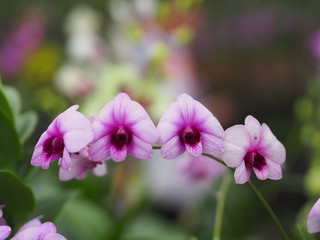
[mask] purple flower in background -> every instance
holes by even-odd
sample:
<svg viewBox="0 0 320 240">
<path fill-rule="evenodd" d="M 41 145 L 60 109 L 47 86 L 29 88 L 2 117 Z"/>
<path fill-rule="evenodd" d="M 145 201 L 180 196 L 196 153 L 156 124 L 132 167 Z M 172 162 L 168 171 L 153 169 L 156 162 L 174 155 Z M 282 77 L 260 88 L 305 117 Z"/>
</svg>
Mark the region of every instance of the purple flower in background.
<svg viewBox="0 0 320 240">
<path fill-rule="evenodd" d="M 161 153 L 162 156 L 167 159 L 173 159 L 175 158 L 187 150 L 188 153 L 194 156 L 198 156 L 204 152 L 205 153 L 212 154 L 219 157 L 223 149 L 223 142 L 222 140 L 224 133 L 222 126 L 209 110 L 205 108 L 202 104 L 186 94 L 181 94 L 177 99 L 177 101 L 171 104 L 159 121 L 158 128 L 160 134 L 159 143 L 162 144 Z"/>
<path fill-rule="evenodd" d="M 313 33 L 311 37 L 310 38 L 310 46 L 311 54 L 318 60 L 320 60 L 320 31 L 316 31 L 318 32 Z"/>
<path fill-rule="evenodd" d="M 125 93 L 121 93 L 116 96 L 114 100 L 104 106 L 93 123 L 94 139 L 89 150 L 90 156 L 92 160 L 98 162 L 103 161 L 111 157 L 115 161 L 122 161 L 126 158 L 127 152 L 133 156 L 140 159 L 146 159 L 151 158 L 153 153 L 151 143 L 157 142 L 158 136 L 158 132 L 152 121 L 145 110 L 138 102 L 131 100 L 129 96 Z"/>
<path fill-rule="evenodd" d="M 3 214 L 2 209 L 2 208 L 6 207 L 4 205 L 0 205 L 0 240 L 4 240 L 10 235 L 11 231 L 11 227 L 7 225 L 6 226 L 6 222 L 2 217 Z"/>
<path fill-rule="evenodd" d="M 49 169 L 49 164 L 56 159 L 60 159 L 59 163 L 64 170 L 70 170 L 72 163 L 70 153 L 76 153 L 80 151 L 92 141 L 93 135 L 91 124 L 88 118 L 81 113 L 77 111 L 79 105 L 74 105 L 61 114 L 53 121 L 45 132 L 41 136 L 35 147 L 31 162 L 32 166 L 40 166 L 45 169 Z"/>
<path fill-rule="evenodd" d="M 286 152 L 282 143 L 274 136 L 269 127 L 265 124 L 260 124 L 253 116 L 247 116 L 245 120 L 245 125 L 236 125 L 229 128 L 225 131 L 224 146 L 224 150 L 222 157 L 226 164 L 231 167 L 236 167 L 235 174 L 235 180 L 237 184 L 242 184 L 248 181 L 250 177 L 252 168 L 258 179 L 262 180 L 269 179 L 277 180 L 282 178 L 281 164 L 285 163 Z"/>
<path fill-rule="evenodd" d="M 320 200 L 319 198 L 312 208 L 308 216 L 307 225 L 308 232 L 312 234 L 315 233 L 320 232 Z"/>
<path fill-rule="evenodd" d="M 71 154 L 71 160 L 72 164 L 71 166 L 71 170 L 67 171 L 66 171 L 61 168 L 60 167 L 59 178 L 62 181 L 67 181 L 72 179 L 73 178 L 80 179 L 84 179 L 85 178 L 87 174 L 87 170 L 90 169 L 94 175 L 98 176 L 102 176 L 106 174 L 107 170 L 106 165 L 104 161 L 96 162 L 91 160 L 89 156 L 88 147 L 82 149 L 79 153 L 75 153 Z"/>
<path fill-rule="evenodd" d="M 46 222 L 42 224 L 41 223 L 39 219 L 41 218 L 39 217 L 30 221 L 21 227 L 19 230 L 11 240 L 66 240 L 66 238 L 56 232 L 56 228 L 54 224 L 50 222 Z"/>
<path fill-rule="evenodd" d="M 32 12 L 27 12 L 17 27 L 10 32 L 0 47 L 0 69 L 3 74 L 9 77 L 16 77 L 17 74 L 19 74 L 25 61 L 26 61 L 27 55 L 30 51 L 37 48 L 41 43 L 43 39 L 45 28 L 45 17 L 40 12 L 36 11 L 30 11 Z"/>
<path fill-rule="evenodd" d="M 224 172 L 225 168 L 222 164 L 216 161 L 215 161 L 208 157 L 200 155 L 200 156 L 196 157 L 188 156 L 190 157 L 184 159 L 178 163 L 178 170 L 187 181 L 191 183 L 200 182 L 209 183 L 216 178 L 220 177 Z"/>
</svg>

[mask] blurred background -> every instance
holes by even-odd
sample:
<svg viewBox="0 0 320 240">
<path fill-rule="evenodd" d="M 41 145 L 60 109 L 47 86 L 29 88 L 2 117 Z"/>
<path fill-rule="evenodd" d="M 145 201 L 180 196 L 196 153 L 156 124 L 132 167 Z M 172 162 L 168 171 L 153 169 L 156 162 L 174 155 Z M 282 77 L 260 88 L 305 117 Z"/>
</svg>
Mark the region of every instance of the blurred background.
<svg viewBox="0 0 320 240">
<path fill-rule="evenodd" d="M 156 124 L 170 103 L 181 93 L 187 93 L 204 104 L 219 120 L 225 129 L 235 124 L 242 123 L 249 114 L 268 124 L 276 136 L 286 147 L 287 157 L 282 180 L 258 182 L 254 180 L 295 240 L 300 238 L 296 226 L 305 227 L 307 213 L 320 195 L 320 53 L 320 3 L 316 0 L 239 1 L 179 0 L 104 0 L 81 1 L 77 0 L 54 1 L 44 0 L 15 1 L 1 0 L 0 5 L 0 74 L 4 84 L 14 86 L 20 93 L 24 110 L 33 109 L 37 111 L 39 119 L 35 132 L 26 144 L 20 175 L 34 191 L 38 205 L 37 212 L 44 215 L 44 220 L 54 220 L 60 233 L 72 240 L 136 239 L 157 240 L 211 239 L 215 217 L 217 197 L 222 190 L 226 201 L 222 229 L 222 239 L 281 239 L 275 225 L 247 186 L 230 183 L 228 189 L 220 189 L 222 179 L 230 177 L 230 173 L 207 158 L 192 159 L 186 155 L 172 161 L 162 159 L 156 149 L 153 159 L 144 161 L 129 158 L 123 163 L 108 162 L 108 175 L 100 178 L 90 175 L 81 181 L 58 182 L 58 167 L 46 171 L 30 169 L 29 163 L 33 148 L 39 137 L 54 117 L 73 104 L 79 104 L 82 112 L 92 117 L 119 92 L 125 92 L 143 105 Z"/>
</svg>

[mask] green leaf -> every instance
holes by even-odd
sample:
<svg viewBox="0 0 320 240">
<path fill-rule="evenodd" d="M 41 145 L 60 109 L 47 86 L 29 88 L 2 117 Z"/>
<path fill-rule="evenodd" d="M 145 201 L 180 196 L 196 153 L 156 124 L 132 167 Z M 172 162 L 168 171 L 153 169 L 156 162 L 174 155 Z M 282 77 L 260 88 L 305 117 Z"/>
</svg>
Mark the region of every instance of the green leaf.
<svg viewBox="0 0 320 240">
<path fill-rule="evenodd" d="M 22 150 L 21 147 L 19 139 L 16 131 L 13 125 L 4 114 L 0 111 L 0 165 L 0 169 L 5 169 L 12 170 L 15 168 L 16 164 L 20 158 Z"/>
<path fill-rule="evenodd" d="M 14 116 L 18 116 L 18 115 L 21 111 L 22 105 L 22 101 L 19 93 L 17 89 L 11 86 L 2 86 L 3 92 L 7 100 L 7 101 L 11 108 L 14 115 Z"/>
<path fill-rule="evenodd" d="M 26 113 L 21 113 L 22 105 L 22 101 L 19 93 L 17 89 L 11 86 L 3 86 L 3 92 L 12 111 L 16 129 L 20 137 L 21 142 L 24 143 L 33 132 L 36 126 L 38 119 L 36 113 L 32 111 L 24 112 Z"/>
<path fill-rule="evenodd" d="M 26 221 L 28 216 L 34 208 L 35 203 L 33 194 L 30 188 L 23 183 L 17 176 L 10 172 L 4 170 L 0 170 L 0 204 L 4 204 L 6 206 L 3 211 L 4 212 L 4 216 L 8 223 L 13 225 L 14 227 L 18 227 Z"/>
<path fill-rule="evenodd" d="M 86 240 L 91 239 L 100 240 L 108 239 L 105 235 L 115 227 L 107 213 L 105 209 L 100 206 L 95 202 L 83 198 L 77 198 L 67 202 L 59 219 L 59 227 L 58 225 L 59 232 L 63 233 L 64 236 L 69 236 L 68 240 L 69 239 Z"/>
<path fill-rule="evenodd" d="M 38 117 L 36 113 L 33 111 L 27 111 L 27 112 L 20 114 L 16 119 L 16 125 L 17 131 L 20 137 L 21 142 L 23 143 L 30 137 L 34 130 L 36 126 L 38 121 Z"/>
<path fill-rule="evenodd" d="M 305 228 L 306 227 L 304 227 L 300 225 L 298 225 L 297 228 L 299 232 L 301 239 L 302 240 L 315 240 L 315 237 L 313 235 L 309 234 Z"/>
<path fill-rule="evenodd" d="M 32 214 L 32 217 L 36 217 L 41 215 L 45 216 L 42 219 L 43 222 L 49 221 L 54 222 L 60 213 L 65 203 L 66 205 L 67 201 L 69 201 L 75 198 L 78 194 L 78 192 L 67 192 L 54 196 L 56 197 L 52 197 L 45 199 L 43 199 L 37 202 L 37 205 L 35 209 Z"/>
<path fill-rule="evenodd" d="M 138 218 L 136 218 L 130 227 L 122 237 L 121 239 L 126 240 L 147 240 L 151 239 L 156 240 L 181 240 L 190 239 L 190 237 L 184 230 L 173 224 L 157 216 L 153 215 L 149 215 L 145 214 Z"/>
<path fill-rule="evenodd" d="M 13 113 L 8 102 L 4 93 L 2 90 L 4 88 L 0 88 L 0 113 L 2 113 L 10 122 L 10 123 L 14 125 L 14 120 Z"/>
</svg>

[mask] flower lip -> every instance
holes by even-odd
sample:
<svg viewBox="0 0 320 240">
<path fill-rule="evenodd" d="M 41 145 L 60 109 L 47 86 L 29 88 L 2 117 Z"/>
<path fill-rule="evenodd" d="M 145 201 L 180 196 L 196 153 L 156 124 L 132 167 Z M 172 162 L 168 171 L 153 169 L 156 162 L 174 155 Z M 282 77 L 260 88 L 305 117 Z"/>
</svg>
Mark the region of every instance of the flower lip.
<svg viewBox="0 0 320 240">
<path fill-rule="evenodd" d="M 182 142 L 191 146 L 193 146 L 199 143 L 201 139 L 201 136 L 199 132 L 196 128 L 188 126 L 181 131 L 179 135 L 181 142 Z"/>
<path fill-rule="evenodd" d="M 49 138 L 44 142 L 43 147 L 43 152 L 46 153 L 47 157 L 49 157 L 54 154 L 59 154 L 59 158 L 63 156 L 62 155 L 65 145 L 64 144 L 63 138 L 54 136 Z"/>
<path fill-rule="evenodd" d="M 253 150 L 253 151 L 246 152 L 248 153 L 244 156 L 244 160 L 246 168 L 250 169 L 254 168 L 260 170 L 266 166 L 266 161 L 264 157 L 259 153 L 257 151 Z"/>
<path fill-rule="evenodd" d="M 125 146 L 129 144 L 130 144 L 131 140 L 132 140 L 132 136 L 131 132 L 126 129 L 127 128 L 120 126 L 122 127 L 115 128 L 112 133 L 111 138 L 111 143 L 119 150 L 120 150 Z"/>
</svg>

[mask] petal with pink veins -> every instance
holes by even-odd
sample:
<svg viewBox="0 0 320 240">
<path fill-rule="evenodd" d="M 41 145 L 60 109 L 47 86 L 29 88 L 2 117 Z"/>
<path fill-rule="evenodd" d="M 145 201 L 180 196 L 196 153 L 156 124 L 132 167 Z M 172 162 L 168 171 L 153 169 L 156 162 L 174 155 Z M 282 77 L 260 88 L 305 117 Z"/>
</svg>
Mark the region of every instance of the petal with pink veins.
<svg viewBox="0 0 320 240">
<path fill-rule="evenodd" d="M 65 237 L 57 233 L 51 233 L 47 235 L 46 235 L 43 240 L 67 240 Z"/>
<path fill-rule="evenodd" d="M 162 144 L 168 141 L 178 134 L 178 133 L 184 126 L 181 110 L 178 103 L 174 101 L 169 107 L 162 116 L 157 126 L 157 128 L 160 134 L 159 139 L 159 143 Z"/>
<path fill-rule="evenodd" d="M 180 94 L 177 99 L 178 104 L 179 103 L 183 119 L 185 124 L 190 124 L 193 122 L 194 116 L 194 99 L 187 94 Z"/>
<path fill-rule="evenodd" d="M 245 126 L 247 129 L 250 135 L 251 142 L 251 146 L 255 146 L 259 143 L 260 137 L 260 133 L 261 125 L 258 120 L 253 117 L 253 116 L 250 115 L 246 117 L 245 122 Z"/>
<path fill-rule="evenodd" d="M 202 154 L 203 150 L 202 146 L 202 142 L 201 141 L 196 144 L 192 145 L 189 144 L 185 144 L 185 147 L 188 153 L 193 156 L 198 156 Z"/>
<path fill-rule="evenodd" d="M 224 136 L 224 131 L 220 123 L 219 122 L 208 109 L 199 102 L 195 100 L 194 103 L 194 119 L 193 124 L 195 124 L 196 125 L 198 130 L 205 133 L 213 135 L 217 137 L 223 138 Z"/>
<path fill-rule="evenodd" d="M 269 171 L 268 173 L 268 167 L 266 166 L 262 166 L 264 167 L 258 168 L 260 169 L 253 167 L 253 169 L 258 179 L 263 180 L 264 180 L 268 178 Z"/>
<path fill-rule="evenodd" d="M 163 145 L 162 144 L 161 150 L 161 154 L 163 158 L 168 159 L 173 159 L 180 155 L 186 150 L 184 145 L 180 142 L 179 136 L 176 136 L 174 137 Z"/>
<path fill-rule="evenodd" d="M 319 198 L 312 208 L 308 215 L 307 226 L 308 232 L 312 234 L 315 233 L 320 232 L 320 198 Z"/>
<path fill-rule="evenodd" d="M 131 100 L 129 96 L 125 93 L 120 93 L 114 98 L 113 103 L 113 115 L 115 123 L 120 125 L 125 123 L 127 116 L 127 107 Z"/>
<path fill-rule="evenodd" d="M 207 153 L 213 155 L 217 157 L 220 157 L 222 152 L 223 152 L 224 146 L 223 140 L 220 138 L 210 134 L 205 133 L 201 133 L 201 140 L 204 154 L 205 153 Z"/>
<path fill-rule="evenodd" d="M 251 173 L 250 174 L 250 170 L 247 169 L 245 165 L 244 161 L 236 168 L 234 176 L 235 178 L 235 182 L 238 184 L 242 184 L 248 181 L 250 177 Z"/>
<path fill-rule="evenodd" d="M 118 162 L 124 161 L 126 157 L 127 153 L 127 148 L 128 147 L 124 146 L 120 149 L 116 148 L 114 145 L 110 145 L 110 155 L 113 161 Z"/>
<path fill-rule="evenodd" d="M 142 159 L 148 159 L 152 157 L 153 153 L 152 146 L 148 143 L 145 142 L 139 138 L 133 135 L 131 143 L 128 146 L 128 153 L 135 157 L 135 158 Z"/>
<path fill-rule="evenodd" d="M 243 160 L 243 159 L 247 152 L 250 146 L 250 137 L 244 125 L 236 125 L 229 128 L 225 131 L 224 144 L 224 152 L 222 153 L 222 157 L 226 164 L 230 167 L 238 167 L 239 165 Z"/>
<path fill-rule="evenodd" d="M 278 164 L 282 164 L 285 162 L 286 156 L 286 151 L 284 146 L 273 134 L 270 129 L 266 124 L 262 124 L 261 133 L 261 139 L 259 145 L 259 151 L 265 156 L 269 159 Z"/>
<path fill-rule="evenodd" d="M 89 154 L 92 161 L 97 161 L 97 162 L 106 160 L 106 159 L 110 158 L 110 149 L 111 145 L 110 141 L 111 139 L 110 135 L 107 135 L 92 143 L 89 149 Z"/>
<path fill-rule="evenodd" d="M 3 225 L 4 226 L 0 226 L 0 240 L 4 240 L 9 236 L 11 232 L 11 228 L 9 226 Z"/>
<path fill-rule="evenodd" d="M 60 166 L 61 164 L 62 169 L 66 170 L 67 171 L 71 169 L 71 163 L 72 165 L 71 160 L 70 153 L 68 152 L 66 148 L 63 151 L 63 156 L 59 162 Z"/>
</svg>

